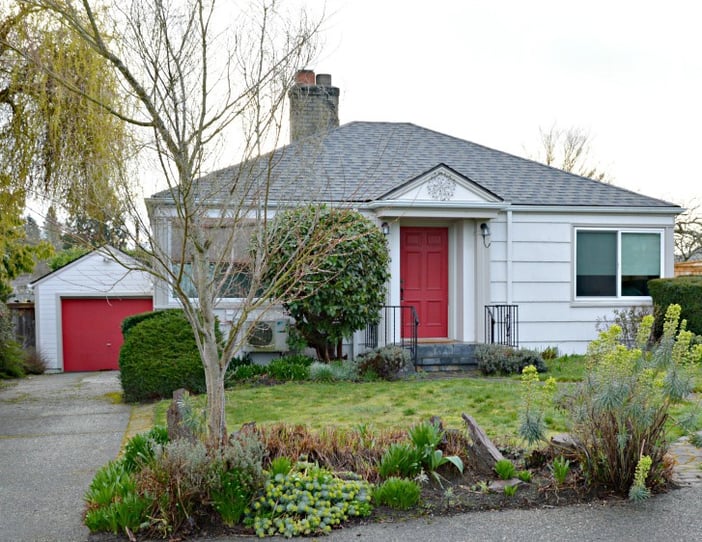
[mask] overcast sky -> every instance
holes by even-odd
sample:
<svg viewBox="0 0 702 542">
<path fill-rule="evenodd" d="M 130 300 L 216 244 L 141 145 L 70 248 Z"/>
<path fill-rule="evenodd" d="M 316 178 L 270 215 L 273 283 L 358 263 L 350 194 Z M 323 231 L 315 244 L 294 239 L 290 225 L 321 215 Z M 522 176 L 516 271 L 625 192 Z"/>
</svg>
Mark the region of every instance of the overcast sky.
<svg viewBox="0 0 702 542">
<path fill-rule="evenodd" d="M 702 154 L 702 6 L 693 0 L 643 1 L 615 0 L 590 0 L 586 2 L 537 0 L 326 0 L 327 18 L 324 34 L 325 45 L 315 66 L 307 66 L 319 73 L 332 73 L 333 84 L 341 88 L 340 123 L 357 120 L 409 122 L 514 154 L 525 155 L 538 149 L 539 130 L 555 123 L 564 128 L 579 127 L 591 133 L 593 159 L 620 186 L 681 204 L 702 198 L 702 174 L 698 163 Z M 308 5 L 318 9 L 322 0 L 309 0 Z"/>
</svg>

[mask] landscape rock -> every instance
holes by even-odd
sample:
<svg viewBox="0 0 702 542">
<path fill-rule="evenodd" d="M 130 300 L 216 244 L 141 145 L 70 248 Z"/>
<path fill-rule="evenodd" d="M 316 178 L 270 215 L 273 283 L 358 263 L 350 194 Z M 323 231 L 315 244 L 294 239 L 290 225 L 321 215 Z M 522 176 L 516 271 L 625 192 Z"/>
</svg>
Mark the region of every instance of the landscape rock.
<svg viewBox="0 0 702 542">
<path fill-rule="evenodd" d="M 472 441 L 471 450 L 473 462 L 472 463 L 479 471 L 488 474 L 492 474 L 495 463 L 505 458 L 502 454 L 488 437 L 472 416 L 463 413 L 462 417 L 466 424 L 470 437 Z"/>
</svg>

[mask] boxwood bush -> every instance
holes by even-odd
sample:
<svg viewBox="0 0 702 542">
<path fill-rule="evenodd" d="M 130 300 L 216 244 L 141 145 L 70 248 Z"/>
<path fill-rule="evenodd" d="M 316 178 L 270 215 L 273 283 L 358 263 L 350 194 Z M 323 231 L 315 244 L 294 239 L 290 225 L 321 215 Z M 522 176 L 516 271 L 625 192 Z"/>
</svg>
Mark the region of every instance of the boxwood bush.
<svg viewBox="0 0 702 542">
<path fill-rule="evenodd" d="M 204 372 L 191 327 L 181 310 L 166 310 L 150 313 L 146 317 L 138 314 L 126 327 L 119 360 L 121 381 L 125 400 L 129 402 L 171 397 L 174 390 L 184 388 L 194 393 L 201 393 L 206 390 Z"/>
</svg>

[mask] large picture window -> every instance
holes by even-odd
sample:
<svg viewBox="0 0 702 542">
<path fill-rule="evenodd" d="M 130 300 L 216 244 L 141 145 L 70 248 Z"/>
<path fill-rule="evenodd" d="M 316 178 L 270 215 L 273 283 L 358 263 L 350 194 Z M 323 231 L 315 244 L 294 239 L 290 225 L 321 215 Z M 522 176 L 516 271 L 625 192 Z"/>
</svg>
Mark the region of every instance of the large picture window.
<svg viewBox="0 0 702 542">
<path fill-rule="evenodd" d="M 637 297 L 649 295 L 647 280 L 661 277 L 661 249 L 662 237 L 660 232 L 623 231 L 617 230 L 591 230 L 581 229 L 576 231 L 576 297 Z"/>
</svg>

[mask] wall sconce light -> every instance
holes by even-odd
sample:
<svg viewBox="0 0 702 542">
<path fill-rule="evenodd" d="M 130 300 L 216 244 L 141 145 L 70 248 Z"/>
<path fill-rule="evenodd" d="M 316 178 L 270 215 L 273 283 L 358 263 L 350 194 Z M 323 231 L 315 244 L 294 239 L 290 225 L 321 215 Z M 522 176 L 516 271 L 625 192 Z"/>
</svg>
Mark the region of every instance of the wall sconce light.
<svg viewBox="0 0 702 542">
<path fill-rule="evenodd" d="M 488 249 L 491 244 L 489 240 L 491 234 L 489 226 L 487 223 L 481 223 L 480 226 L 480 230 L 483 241 L 484 246 Z"/>
<path fill-rule="evenodd" d="M 388 223 L 387 222 L 383 222 L 381 225 L 381 230 L 384 236 L 385 234 L 385 236 L 389 235 L 390 231 L 390 227 Z"/>
</svg>

